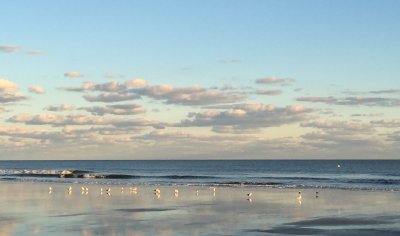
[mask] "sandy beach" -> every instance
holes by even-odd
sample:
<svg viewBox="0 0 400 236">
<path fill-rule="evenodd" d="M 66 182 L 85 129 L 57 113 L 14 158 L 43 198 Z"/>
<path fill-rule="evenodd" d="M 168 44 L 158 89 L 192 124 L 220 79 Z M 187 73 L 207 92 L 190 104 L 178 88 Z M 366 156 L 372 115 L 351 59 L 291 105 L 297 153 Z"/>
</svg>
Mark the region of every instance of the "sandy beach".
<svg viewBox="0 0 400 236">
<path fill-rule="evenodd" d="M 154 194 L 155 186 L 138 186 L 137 193 L 131 192 L 128 185 L 105 186 L 101 185 L 87 185 L 88 191 L 81 191 L 82 184 L 72 184 L 72 193 L 68 193 L 68 185 L 60 183 L 7 182 L 0 182 L 0 207 L 1 211 L 0 222 L 0 235 L 148 235 L 379 235 L 400 235 L 400 196 L 398 192 L 387 192 L 308 189 L 304 190 L 292 189 L 276 189 L 241 187 L 232 188 L 222 187 L 213 190 L 208 187 L 182 186 L 158 186 L 161 192 L 159 196 Z M 301 201 L 297 198 L 301 190 Z M 175 189 L 179 190 L 178 194 L 173 193 Z M 111 188 L 108 195 L 106 188 Z M 251 192 L 252 197 L 246 196 Z M 316 191 L 320 192 L 316 198 Z M 51 185 L 52 191 L 48 192 Z"/>
</svg>

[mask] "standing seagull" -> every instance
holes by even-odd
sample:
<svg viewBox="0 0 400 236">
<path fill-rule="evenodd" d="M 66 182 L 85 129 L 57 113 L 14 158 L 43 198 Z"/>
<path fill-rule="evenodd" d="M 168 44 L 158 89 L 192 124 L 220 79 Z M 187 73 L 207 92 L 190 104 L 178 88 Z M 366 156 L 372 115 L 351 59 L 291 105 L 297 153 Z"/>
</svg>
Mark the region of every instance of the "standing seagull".
<svg viewBox="0 0 400 236">
<path fill-rule="evenodd" d="M 302 200 L 302 196 L 300 191 L 298 194 L 297 200 L 300 201 Z"/>
<path fill-rule="evenodd" d="M 248 195 L 246 196 L 251 197 L 252 196 L 252 192 L 246 194 Z"/>
</svg>

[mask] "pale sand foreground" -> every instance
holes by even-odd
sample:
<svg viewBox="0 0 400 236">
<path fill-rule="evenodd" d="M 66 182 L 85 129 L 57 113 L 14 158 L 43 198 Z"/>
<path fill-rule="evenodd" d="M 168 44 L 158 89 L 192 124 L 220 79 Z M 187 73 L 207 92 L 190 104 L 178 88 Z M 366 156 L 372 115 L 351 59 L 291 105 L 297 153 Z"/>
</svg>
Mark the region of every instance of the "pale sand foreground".
<svg viewBox="0 0 400 236">
<path fill-rule="evenodd" d="M 71 196 L 67 192 L 68 185 L 58 184 L 24 183 L 0 182 L 0 235 L 147 235 L 288 235 L 292 234 L 313 235 L 400 235 L 400 192 L 370 192 L 335 190 L 319 190 L 319 198 L 315 197 L 315 190 L 302 190 L 302 199 L 301 204 L 297 198 L 299 190 L 293 189 L 243 188 L 217 188 L 215 192 L 207 187 L 178 187 L 158 186 L 161 192 L 159 199 L 153 192 L 155 187 L 138 186 L 137 194 L 130 193 L 129 186 L 123 186 L 125 192 L 121 192 L 121 186 L 86 185 L 89 189 L 87 194 L 81 192 L 81 185 L 73 184 Z M 252 192 L 252 201 L 247 200 L 248 192 Z M 111 187 L 111 196 L 106 194 L 107 187 Z M 180 195 L 175 196 L 174 191 L 177 187 Z M 49 186 L 53 187 L 50 195 L 48 191 Z M 99 193 L 103 187 L 103 196 Z M 195 190 L 199 190 L 198 197 Z"/>
</svg>

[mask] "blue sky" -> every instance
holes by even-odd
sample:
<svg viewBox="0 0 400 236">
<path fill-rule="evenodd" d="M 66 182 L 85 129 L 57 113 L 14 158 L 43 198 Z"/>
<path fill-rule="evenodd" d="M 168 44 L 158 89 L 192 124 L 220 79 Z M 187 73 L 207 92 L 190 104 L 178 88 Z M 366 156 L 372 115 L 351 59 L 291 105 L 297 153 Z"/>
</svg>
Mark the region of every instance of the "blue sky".
<svg viewBox="0 0 400 236">
<path fill-rule="evenodd" d="M 40 158 L 51 159 L 62 152 L 61 158 L 105 159 L 109 158 L 130 159 L 134 151 L 141 159 L 190 158 L 395 158 L 400 137 L 400 94 L 399 89 L 400 22 L 398 1 L 109 1 L 34 1 L 13 1 L 1 4 L 0 13 L 0 99 L 0 137 L 4 151 L 0 158 Z M 152 120 L 152 124 L 128 125 L 123 133 L 119 122 L 123 121 Z M 79 115 L 91 121 L 86 123 L 68 122 L 66 117 Z M 69 91 L 89 81 L 92 85 L 78 92 Z M 102 94 L 114 97 L 106 102 L 92 97 Z M 67 103 L 68 109 L 55 110 L 48 107 Z M 115 100 L 115 96 L 129 96 L 131 99 Z M 104 89 L 105 84 L 113 84 L 120 87 Z M 38 86 L 35 91 L 28 92 L 29 86 Z M 140 112 L 133 111 L 133 105 L 140 106 Z M 78 146 L 82 149 L 68 152 Z M 303 109 L 292 109 L 295 105 Z"/>
</svg>

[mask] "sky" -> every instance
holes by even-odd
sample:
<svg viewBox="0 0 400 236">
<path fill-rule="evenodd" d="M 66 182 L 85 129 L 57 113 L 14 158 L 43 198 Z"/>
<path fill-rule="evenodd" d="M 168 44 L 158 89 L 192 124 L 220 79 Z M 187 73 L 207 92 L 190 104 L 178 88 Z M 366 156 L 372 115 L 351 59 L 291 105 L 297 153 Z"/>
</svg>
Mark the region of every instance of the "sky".
<svg viewBox="0 0 400 236">
<path fill-rule="evenodd" d="M 34 1 L 15 0 L 1 3 L 0 12 L 0 160 L 41 159 L 240 159 L 399 159 L 400 147 L 400 23 L 400 2 L 396 0 L 371 1 L 341 0 L 336 1 L 302 0 L 248 0 L 195 1 L 191 0 L 149 1 L 40 0 Z"/>
</svg>

